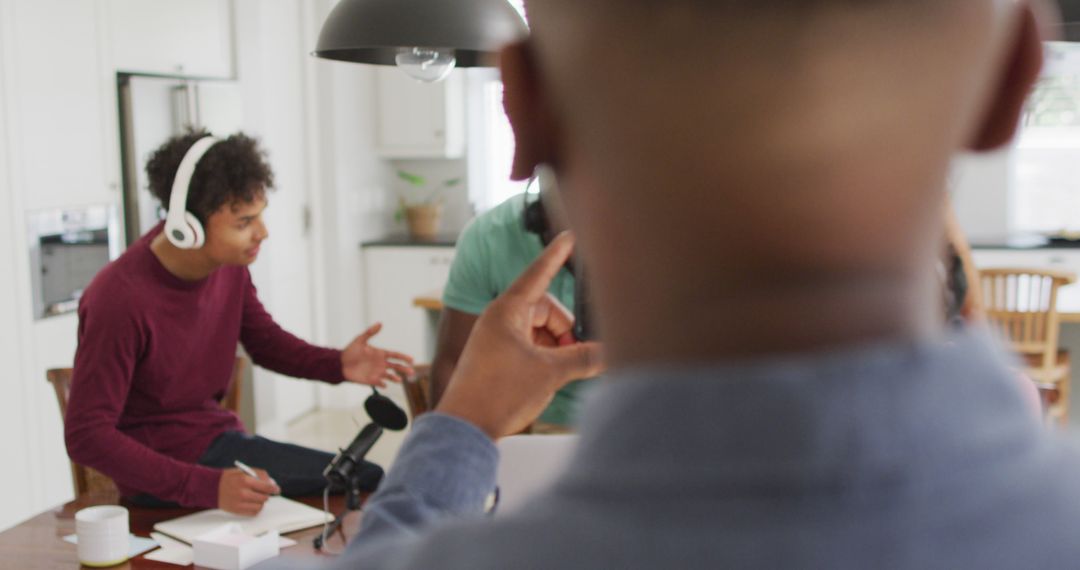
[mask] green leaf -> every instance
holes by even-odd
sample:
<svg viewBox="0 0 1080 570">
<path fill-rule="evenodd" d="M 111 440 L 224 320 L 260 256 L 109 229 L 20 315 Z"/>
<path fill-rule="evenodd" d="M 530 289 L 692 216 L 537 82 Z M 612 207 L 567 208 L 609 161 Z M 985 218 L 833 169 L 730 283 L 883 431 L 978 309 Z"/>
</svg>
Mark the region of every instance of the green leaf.
<svg viewBox="0 0 1080 570">
<path fill-rule="evenodd" d="M 397 175 L 400 179 L 405 181 L 412 185 L 417 186 L 423 186 L 426 184 L 426 180 L 421 176 L 401 170 L 397 170 Z"/>
</svg>

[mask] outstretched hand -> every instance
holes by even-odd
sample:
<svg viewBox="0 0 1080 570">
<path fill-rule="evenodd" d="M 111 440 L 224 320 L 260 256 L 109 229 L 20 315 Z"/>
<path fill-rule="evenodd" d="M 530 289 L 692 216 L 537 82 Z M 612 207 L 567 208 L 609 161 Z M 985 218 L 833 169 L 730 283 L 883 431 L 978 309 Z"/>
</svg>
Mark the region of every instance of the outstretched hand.
<svg viewBox="0 0 1080 570">
<path fill-rule="evenodd" d="M 551 401 L 556 391 L 572 380 L 598 375 L 603 369 L 599 343 L 577 341 L 572 337 L 573 315 L 547 292 L 548 285 L 573 252 L 574 238 L 567 232 L 557 237 L 517 280 L 483 312 L 472 331 L 445 393 L 437 407 L 438 411 L 459 417 L 477 426 L 494 439 L 520 431 L 534 421 Z"/>
<path fill-rule="evenodd" d="M 347 381 L 384 388 L 387 381 L 399 382 L 402 377 L 413 375 L 412 358 L 405 354 L 373 347 L 368 343 L 382 328 L 381 323 L 376 323 L 358 336 L 343 350 L 341 356 L 343 376 Z"/>
</svg>

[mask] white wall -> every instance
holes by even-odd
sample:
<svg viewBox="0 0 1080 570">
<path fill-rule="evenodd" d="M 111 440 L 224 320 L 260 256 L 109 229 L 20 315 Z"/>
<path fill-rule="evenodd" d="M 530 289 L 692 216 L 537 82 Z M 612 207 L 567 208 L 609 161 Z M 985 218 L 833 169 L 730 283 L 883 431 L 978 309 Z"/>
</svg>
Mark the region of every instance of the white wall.
<svg viewBox="0 0 1080 570">
<path fill-rule="evenodd" d="M 1011 230 L 1009 214 L 1009 182 L 1012 175 L 1011 148 L 989 154 L 966 155 L 957 159 L 950 177 L 950 186 L 953 203 L 960 225 L 971 240 L 977 242 L 982 238 L 993 240 L 1005 236 Z"/>
<path fill-rule="evenodd" d="M 0 454 L 6 458 L 6 468 L 0 471 L 0 504 L 5 505 L 0 511 L 0 530 L 17 522 L 33 509 L 35 502 L 28 492 L 15 492 L 30 481 L 27 444 L 29 440 L 24 405 L 26 379 L 21 375 L 19 326 L 0 326 L 0 361 L 10 364 L 8 370 L 0 376 L 0 426 Z M 11 167 L 7 136 L 0 136 L 0 222 L 0 244 L 15 244 L 15 231 L 14 183 Z M 17 324 L 20 320 L 16 280 L 0 278 L 0 323 Z M 0 1 L 0 38 L 10 35 L 13 19 L 13 5 Z M 0 123 L 6 133 L 9 123 L 9 89 L 0 89 Z M 10 64 L 11 48 L 7 42 L 0 42 L 0 77 L 5 77 Z M 0 268 L 11 269 L 15 264 L 14 247 L 0 247 Z"/>
<path fill-rule="evenodd" d="M 320 339 L 333 346 L 345 345 L 368 325 L 363 305 L 363 271 L 359 243 L 382 236 L 394 230 L 392 213 L 397 200 L 390 187 L 393 177 L 393 169 L 375 154 L 375 72 L 371 66 L 306 58 L 309 141 L 312 169 L 309 178 L 313 186 L 314 222 L 313 258 L 320 270 L 316 270 L 316 314 L 329 316 L 318 324 Z M 325 407 L 355 407 L 368 395 L 366 389 L 355 386 L 320 387 L 320 402 Z M 318 32 L 332 3 L 325 0 L 306 2 L 304 22 L 307 43 L 305 52 L 313 51 Z"/>
<path fill-rule="evenodd" d="M 86 204 L 115 203 L 117 196 L 115 155 L 110 149 L 110 106 L 104 90 L 99 2 L 64 0 L 11 0 L 0 4 L 0 49 L 3 53 L 2 79 L 4 111 L 3 132 L 5 233 L 0 261 L 0 274 L 8 276 L 4 286 L 5 335 L 14 335 L 9 345 L 15 354 L 5 360 L 4 401 L 15 409 L 5 415 L 4 444 L 17 468 L 1 470 L 0 485 L 0 528 L 46 507 L 70 499 L 72 492 L 67 459 L 63 446 L 62 425 L 55 397 L 44 379 L 46 368 L 70 365 L 75 345 L 75 319 L 71 315 L 38 322 L 32 316 L 26 225 L 27 213 L 37 209 Z"/>
<path fill-rule="evenodd" d="M 251 268 L 262 302 L 285 329 L 305 339 L 314 340 L 311 298 L 312 287 L 310 251 L 304 211 L 309 203 L 305 147 L 303 65 L 304 54 L 302 32 L 298 22 L 303 8 L 298 0 L 278 0 L 273 2 L 242 0 L 236 4 L 236 38 L 239 81 L 245 107 L 245 131 L 259 138 L 275 174 L 276 191 L 268 196 L 270 205 L 264 214 L 270 234 L 259 260 Z M 284 424 L 314 409 L 317 403 L 315 386 L 307 381 L 292 379 L 257 367 L 254 371 L 255 426 L 260 432 L 277 433 Z"/>
</svg>

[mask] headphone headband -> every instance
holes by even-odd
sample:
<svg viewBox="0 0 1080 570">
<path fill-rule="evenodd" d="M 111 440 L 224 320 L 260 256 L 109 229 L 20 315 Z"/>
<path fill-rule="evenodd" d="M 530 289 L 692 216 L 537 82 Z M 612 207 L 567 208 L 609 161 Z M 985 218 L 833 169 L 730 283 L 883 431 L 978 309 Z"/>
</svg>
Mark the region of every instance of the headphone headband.
<svg viewBox="0 0 1080 570">
<path fill-rule="evenodd" d="M 194 215 L 187 212 L 186 205 L 191 181 L 198 163 L 208 150 L 221 140 L 212 136 L 205 136 L 194 143 L 185 154 L 178 167 L 171 189 L 168 209 L 165 226 L 166 236 L 175 246 L 186 249 L 193 249 L 201 247 L 205 238 L 202 226 Z"/>
</svg>

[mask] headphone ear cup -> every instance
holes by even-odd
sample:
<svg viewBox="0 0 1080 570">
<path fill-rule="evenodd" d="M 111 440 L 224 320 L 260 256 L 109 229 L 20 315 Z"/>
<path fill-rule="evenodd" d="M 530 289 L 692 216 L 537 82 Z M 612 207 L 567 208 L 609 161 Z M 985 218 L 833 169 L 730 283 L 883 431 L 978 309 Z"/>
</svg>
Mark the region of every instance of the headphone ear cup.
<svg viewBox="0 0 1080 570">
<path fill-rule="evenodd" d="M 195 238 L 190 227 L 185 222 L 176 220 L 174 217 L 167 217 L 164 232 L 169 242 L 179 249 L 188 249 L 192 248 Z"/>
<path fill-rule="evenodd" d="M 526 206 L 524 213 L 524 227 L 526 231 L 539 235 L 543 239 L 545 234 L 549 231 L 547 216 L 542 203 L 538 197 L 537 199 Z"/>
<path fill-rule="evenodd" d="M 187 227 L 190 228 L 192 237 L 192 245 L 188 248 L 193 249 L 200 249 L 205 243 L 205 232 L 203 226 L 196 216 L 189 212 L 185 211 L 184 213 L 184 217 Z"/>
</svg>

